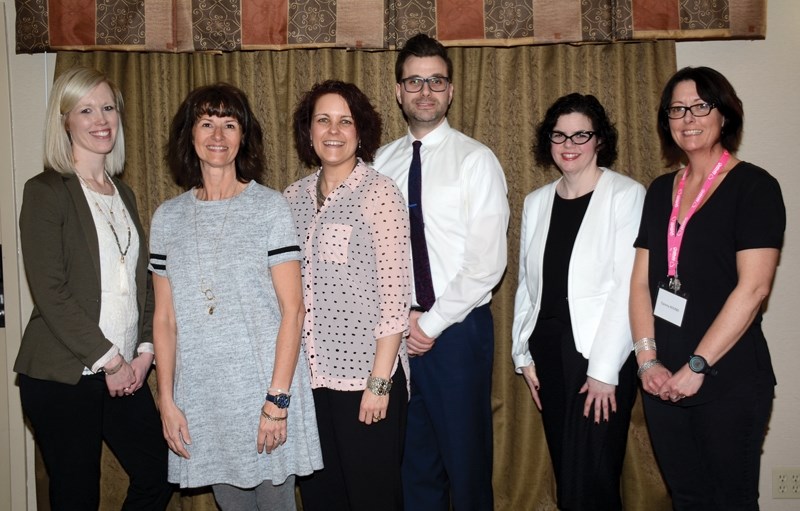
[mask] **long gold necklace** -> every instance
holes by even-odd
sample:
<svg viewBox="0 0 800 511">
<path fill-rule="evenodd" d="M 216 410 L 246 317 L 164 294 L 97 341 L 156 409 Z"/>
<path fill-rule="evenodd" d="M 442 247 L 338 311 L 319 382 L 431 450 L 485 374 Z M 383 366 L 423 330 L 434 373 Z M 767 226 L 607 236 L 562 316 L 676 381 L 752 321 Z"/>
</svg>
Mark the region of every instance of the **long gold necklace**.
<svg viewBox="0 0 800 511">
<path fill-rule="evenodd" d="M 206 301 L 206 307 L 208 315 L 213 315 L 217 307 L 217 297 L 214 291 L 214 287 L 213 276 L 207 278 L 206 273 L 203 268 L 199 247 L 199 231 L 197 221 L 197 204 L 200 199 L 195 196 L 194 209 L 194 219 L 196 250 L 197 260 L 200 277 L 200 291 Z M 230 198 L 226 208 L 221 228 L 213 243 L 213 252 L 214 256 L 211 270 L 215 272 L 217 267 L 219 243 L 224 234 L 224 230 L 231 205 L 240 194 L 236 194 Z"/>
</svg>

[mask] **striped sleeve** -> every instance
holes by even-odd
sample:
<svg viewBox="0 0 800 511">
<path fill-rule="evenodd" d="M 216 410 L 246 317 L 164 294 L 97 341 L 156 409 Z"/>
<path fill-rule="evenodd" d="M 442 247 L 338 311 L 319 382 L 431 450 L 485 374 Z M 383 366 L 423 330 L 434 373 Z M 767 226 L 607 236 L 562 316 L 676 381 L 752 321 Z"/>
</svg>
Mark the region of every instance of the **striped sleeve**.
<svg viewBox="0 0 800 511">
<path fill-rule="evenodd" d="M 301 253 L 298 238 L 291 209 L 286 199 L 278 194 L 274 201 L 270 225 L 271 225 L 268 243 L 268 265 L 271 267 L 288 261 L 301 260 Z"/>
<path fill-rule="evenodd" d="M 149 263 L 149 267 L 148 267 L 150 271 L 162 276 L 166 273 L 166 255 L 160 254 L 150 253 Z"/>
</svg>

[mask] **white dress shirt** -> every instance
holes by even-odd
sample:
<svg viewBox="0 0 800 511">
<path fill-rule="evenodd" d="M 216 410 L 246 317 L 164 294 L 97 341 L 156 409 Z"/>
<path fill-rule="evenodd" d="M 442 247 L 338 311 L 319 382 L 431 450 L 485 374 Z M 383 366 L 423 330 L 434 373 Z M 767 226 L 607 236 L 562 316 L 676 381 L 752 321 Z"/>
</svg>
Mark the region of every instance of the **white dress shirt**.
<svg viewBox="0 0 800 511">
<path fill-rule="evenodd" d="M 498 159 L 488 147 L 452 128 L 445 118 L 442 124 L 421 139 L 422 191 L 422 207 L 425 233 L 436 300 L 432 308 L 419 318 L 418 324 L 427 335 L 435 338 L 451 325 L 462 321 L 473 309 L 490 301 L 493 288 L 497 285 L 505 270 L 507 254 L 506 237 L 509 215 L 505 177 Z M 394 179 L 408 202 L 408 178 L 413 149 L 412 144 L 415 139 L 410 132 L 406 136 L 382 147 L 377 153 L 374 166 L 380 172 Z"/>
<path fill-rule="evenodd" d="M 635 250 L 633 244 L 638 232 L 645 193 L 644 187 L 632 179 L 604 168 L 590 201 L 574 243 L 568 271 L 568 303 L 576 349 L 589 361 L 587 375 L 605 383 L 617 385 L 619 371 L 633 348 L 628 313 L 628 297 Z M 533 362 L 529 348 L 528 341 L 535 327 L 540 308 L 544 251 L 550 224 L 553 202 L 560 179 L 529 194 L 525 199 L 520 238 L 519 276 L 512 332 L 512 356 L 517 373 Z"/>
</svg>

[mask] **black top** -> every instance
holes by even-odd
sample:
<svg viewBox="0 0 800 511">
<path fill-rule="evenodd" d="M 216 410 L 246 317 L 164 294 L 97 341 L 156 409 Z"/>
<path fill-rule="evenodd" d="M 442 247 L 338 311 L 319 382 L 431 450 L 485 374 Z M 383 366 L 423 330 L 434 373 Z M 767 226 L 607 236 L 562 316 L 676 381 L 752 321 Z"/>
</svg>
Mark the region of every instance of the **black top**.
<svg viewBox="0 0 800 511">
<path fill-rule="evenodd" d="M 685 364 L 716 317 L 738 282 L 736 258 L 737 251 L 758 248 L 781 248 L 786 220 L 785 209 L 779 183 L 764 170 L 749 163 L 739 162 L 725 177 L 716 190 L 692 217 L 686 227 L 678 261 L 678 272 L 682 290 L 688 299 L 681 328 L 657 317 L 654 322 L 658 357 L 670 371 L 676 372 Z M 697 395 L 677 402 L 681 406 L 689 406 L 715 399 L 738 383 L 766 375 L 774 381 L 774 375 L 767 345 L 761 327 L 762 316 L 759 312 L 740 340 L 714 366 L 720 373 L 715 376 L 707 376 Z M 646 195 L 639 234 L 634 246 L 649 250 L 649 285 L 653 304 L 661 282 L 667 282 L 667 229 L 672 206 L 672 190 L 676 172 L 654 179 Z"/>
<path fill-rule="evenodd" d="M 539 317 L 544 318 L 556 317 L 566 324 L 570 324 L 570 314 L 567 300 L 568 294 L 568 273 L 570 260 L 576 238 L 592 196 L 592 191 L 575 199 L 563 199 L 556 193 L 555 195 L 543 258 L 541 307 Z"/>
</svg>

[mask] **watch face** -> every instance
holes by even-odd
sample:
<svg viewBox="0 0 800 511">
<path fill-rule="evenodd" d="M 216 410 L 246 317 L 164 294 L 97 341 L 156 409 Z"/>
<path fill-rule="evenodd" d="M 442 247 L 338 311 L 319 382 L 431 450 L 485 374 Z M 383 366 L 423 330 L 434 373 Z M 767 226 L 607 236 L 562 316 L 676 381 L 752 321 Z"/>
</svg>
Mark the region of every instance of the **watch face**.
<svg viewBox="0 0 800 511">
<path fill-rule="evenodd" d="M 702 357 L 696 356 L 692 356 L 689 360 L 689 364 L 690 368 L 693 372 L 700 373 L 705 372 L 707 365 L 706 361 Z"/>
<path fill-rule="evenodd" d="M 290 396 L 286 394 L 279 394 L 274 396 L 272 395 L 268 395 L 267 399 L 272 402 L 280 409 L 284 409 L 288 407 L 290 402 Z"/>
</svg>

